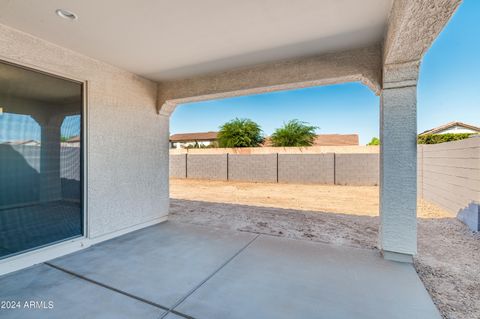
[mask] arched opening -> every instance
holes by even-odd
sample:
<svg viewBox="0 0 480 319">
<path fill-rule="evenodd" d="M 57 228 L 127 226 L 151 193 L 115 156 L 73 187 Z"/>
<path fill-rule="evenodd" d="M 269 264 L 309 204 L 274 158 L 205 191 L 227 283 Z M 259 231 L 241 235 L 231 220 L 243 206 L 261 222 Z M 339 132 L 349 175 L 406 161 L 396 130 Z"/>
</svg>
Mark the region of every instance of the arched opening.
<svg viewBox="0 0 480 319">
<path fill-rule="evenodd" d="M 348 246 L 373 248 L 377 246 L 379 219 L 379 145 L 369 145 L 373 138 L 379 136 L 379 98 L 366 86 L 359 83 L 346 83 L 327 86 L 314 87 L 205 101 L 179 105 L 170 118 L 171 141 L 170 146 L 170 193 L 171 201 L 170 220 L 215 226 L 250 232 L 332 243 L 342 243 Z M 215 132 L 201 136 L 194 133 L 214 131 L 233 118 L 249 118 L 260 125 L 267 139 L 288 120 L 298 119 L 316 127 L 317 137 L 312 147 L 274 147 L 265 144 L 248 148 L 220 148 L 215 138 Z"/>
</svg>

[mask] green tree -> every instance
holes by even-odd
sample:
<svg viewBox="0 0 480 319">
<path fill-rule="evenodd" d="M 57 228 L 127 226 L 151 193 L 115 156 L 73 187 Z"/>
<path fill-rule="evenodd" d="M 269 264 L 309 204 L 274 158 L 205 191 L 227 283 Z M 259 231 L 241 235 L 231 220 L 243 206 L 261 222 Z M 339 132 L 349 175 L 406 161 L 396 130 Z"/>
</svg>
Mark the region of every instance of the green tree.
<svg viewBox="0 0 480 319">
<path fill-rule="evenodd" d="M 445 134 L 429 134 L 418 136 L 417 143 L 420 144 L 435 144 L 453 141 L 460 140 L 468 138 L 475 134 L 469 133 L 447 133 Z"/>
<path fill-rule="evenodd" d="M 262 130 L 258 124 L 249 119 L 242 119 L 236 118 L 222 125 L 218 134 L 218 143 L 220 147 L 256 147 L 260 145 L 263 141 Z"/>
<path fill-rule="evenodd" d="M 380 139 L 376 137 L 373 137 L 369 143 L 366 145 L 372 146 L 376 145 L 380 145 Z"/>
<path fill-rule="evenodd" d="M 282 127 L 275 130 L 271 137 L 271 141 L 273 146 L 280 147 L 289 147 L 310 146 L 314 143 L 316 135 L 315 130 L 319 127 L 307 125 L 308 123 L 294 119 L 285 123 Z"/>
<path fill-rule="evenodd" d="M 460 140 L 468 138 L 475 134 L 469 133 L 447 133 L 445 134 L 427 134 L 418 136 L 417 140 L 417 144 L 435 144 L 453 141 Z M 366 145 L 380 145 L 380 141 L 377 137 L 373 137 L 372 140 Z"/>
</svg>

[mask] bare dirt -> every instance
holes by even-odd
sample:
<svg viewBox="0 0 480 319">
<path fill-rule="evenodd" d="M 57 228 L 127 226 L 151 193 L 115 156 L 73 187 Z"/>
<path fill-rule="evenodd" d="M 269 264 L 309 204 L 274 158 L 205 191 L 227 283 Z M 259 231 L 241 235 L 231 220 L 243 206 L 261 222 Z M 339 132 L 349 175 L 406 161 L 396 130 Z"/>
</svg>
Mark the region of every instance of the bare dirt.
<svg viewBox="0 0 480 319">
<path fill-rule="evenodd" d="M 378 187 L 353 186 L 313 185 L 252 183 L 174 179 L 170 181 L 171 209 L 170 219 L 177 221 L 243 231 L 308 240 L 354 247 L 376 249 L 379 223 Z M 432 204 L 420 200 L 418 208 L 418 252 L 414 264 L 421 279 L 445 318 L 480 319 L 480 234 L 469 231 L 467 227 L 447 212 Z"/>
</svg>

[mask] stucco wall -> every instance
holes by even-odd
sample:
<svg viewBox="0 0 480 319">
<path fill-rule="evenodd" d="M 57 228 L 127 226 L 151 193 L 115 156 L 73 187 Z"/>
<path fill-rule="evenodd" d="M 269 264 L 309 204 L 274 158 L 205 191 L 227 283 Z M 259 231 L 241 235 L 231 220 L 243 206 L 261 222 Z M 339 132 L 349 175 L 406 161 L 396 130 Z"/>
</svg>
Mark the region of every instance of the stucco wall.
<svg viewBox="0 0 480 319">
<path fill-rule="evenodd" d="M 48 72 L 80 80 L 88 81 L 88 112 L 84 115 L 88 128 L 87 156 L 88 200 L 87 210 L 88 214 L 88 236 L 93 238 L 159 219 L 168 214 L 168 166 L 160 163 L 168 163 L 168 117 L 157 115 L 155 106 L 157 92 L 155 83 L 120 69 L 55 45 L 6 26 L 0 24 L 0 59 L 39 69 Z"/>
<path fill-rule="evenodd" d="M 233 69 L 223 72 L 213 73 L 182 79 L 166 81 L 159 83 L 158 107 L 160 112 L 170 115 L 178 104 L 237 96 L 263 93 L 284 90 L 349 82 L 361 82 L 371 88 L 376 94 L 380 94 L 381 66 L 382 55 L 381 46 L 377 44 L 368 47 L 328 53 L 315 56 L 269 62 L 252 66 Z"/>
</svg>

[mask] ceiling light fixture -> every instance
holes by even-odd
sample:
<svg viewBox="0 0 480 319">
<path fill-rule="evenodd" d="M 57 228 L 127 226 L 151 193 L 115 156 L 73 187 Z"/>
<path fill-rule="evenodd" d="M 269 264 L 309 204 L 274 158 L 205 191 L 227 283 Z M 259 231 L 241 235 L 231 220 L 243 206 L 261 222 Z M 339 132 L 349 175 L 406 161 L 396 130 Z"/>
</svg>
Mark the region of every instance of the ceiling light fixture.
<svg viewBox="0 0 480 319">
<path fill-rule="evenodd" d="M 74 20 L 78 19 L 78 16 L 74 13 L 67 10 L 62 9 L 58 9 L 55 11 L 57 15 L 65 19 L 70 20 Z"/>
</svg>

